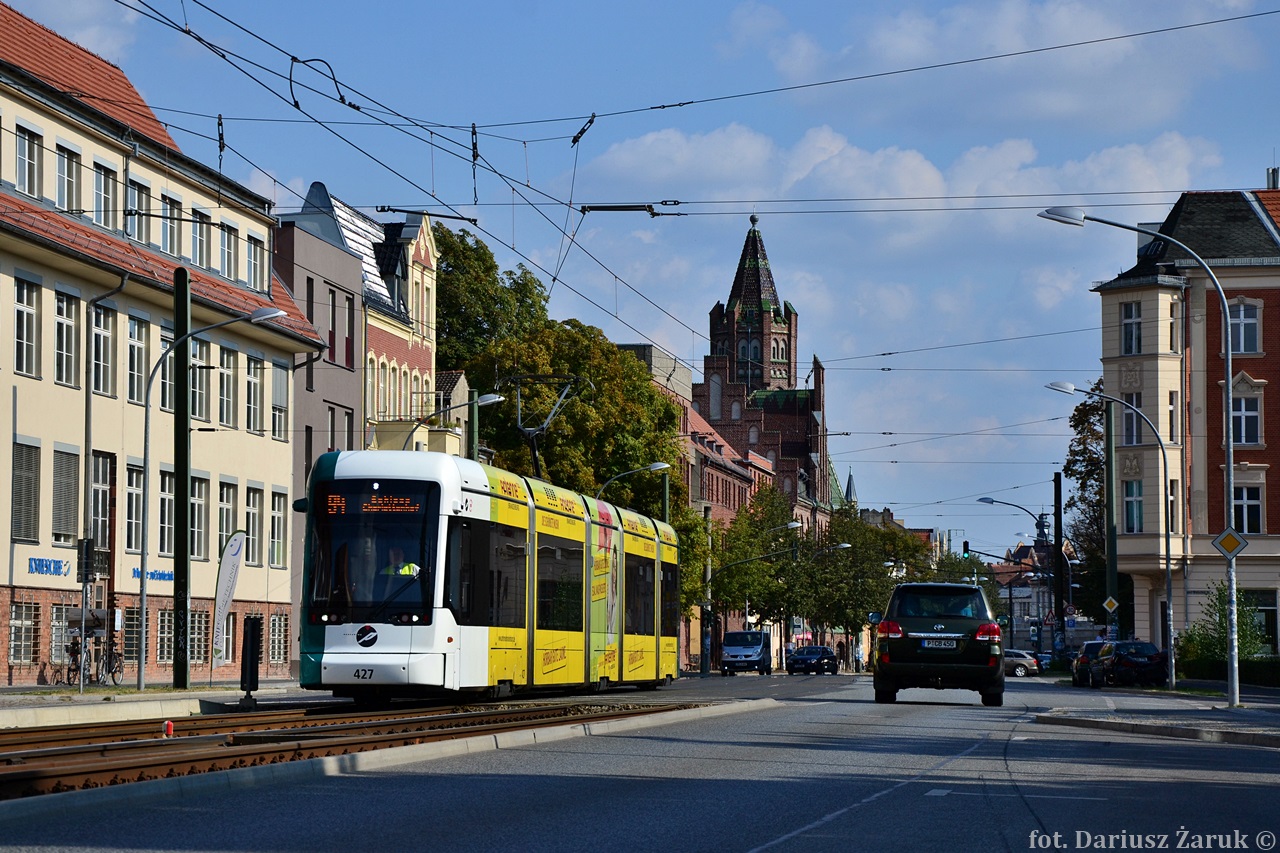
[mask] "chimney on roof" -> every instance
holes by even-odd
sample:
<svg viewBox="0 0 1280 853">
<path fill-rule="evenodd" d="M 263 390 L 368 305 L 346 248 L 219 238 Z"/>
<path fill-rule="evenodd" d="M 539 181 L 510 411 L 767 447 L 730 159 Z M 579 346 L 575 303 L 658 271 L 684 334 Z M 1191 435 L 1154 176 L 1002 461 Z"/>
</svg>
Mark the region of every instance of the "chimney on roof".
<svg viewBox="0 0 1280 853">
<path fill-rule="evenodd" d="M 1280 167 L 1273 167 L 1266 169 L 1266 188 L 1270 190 L 1280 189 Z"/>
</svg>

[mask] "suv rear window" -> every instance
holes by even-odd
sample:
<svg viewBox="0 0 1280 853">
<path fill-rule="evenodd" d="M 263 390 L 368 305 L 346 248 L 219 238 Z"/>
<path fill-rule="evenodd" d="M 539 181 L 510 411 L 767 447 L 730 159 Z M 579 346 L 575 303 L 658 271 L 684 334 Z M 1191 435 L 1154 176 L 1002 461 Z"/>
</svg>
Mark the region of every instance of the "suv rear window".
<svg viewBox="0 0 1280 853">
<path fill-rule="evenodd" d="M 950 617 L 979 618 L 987 615 L 982 597 L 978 591 L 957 590 L 953 587 L 918 587 L 909 590 L 901 589 L 896 601 L 896 609 L 892 616 L 897 617 L 925 617 L 929 618 Z"/>
</svg>

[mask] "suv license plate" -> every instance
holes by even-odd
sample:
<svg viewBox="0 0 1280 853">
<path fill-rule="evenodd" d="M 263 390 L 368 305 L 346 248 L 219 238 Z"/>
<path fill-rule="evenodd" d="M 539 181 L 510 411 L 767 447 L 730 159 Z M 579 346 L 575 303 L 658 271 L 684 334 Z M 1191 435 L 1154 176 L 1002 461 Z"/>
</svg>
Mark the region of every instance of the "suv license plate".
<svg viewBox="0 0 1280 853">
<path fill-rule="evenodd" d="M 930 649 L 956 649 L 956 641 L 951 639 L 923 639 L 922 644 L 923 648 Z"/>
</svg>

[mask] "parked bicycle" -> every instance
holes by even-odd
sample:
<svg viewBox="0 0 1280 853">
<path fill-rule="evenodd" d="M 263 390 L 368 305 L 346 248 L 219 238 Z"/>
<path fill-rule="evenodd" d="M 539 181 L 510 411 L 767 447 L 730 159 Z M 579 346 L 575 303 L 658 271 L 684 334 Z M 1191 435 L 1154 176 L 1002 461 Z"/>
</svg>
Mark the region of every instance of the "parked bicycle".
<svg viewBox="0 0 1280 853">
<path fill-rule="evenodd" d="M 99 658 L 96 679 L 99 684 L 106 684 L 108 677 L 113 685 L 119 685 L 122 679 L 123 671 L 123 660 L 121 655 L 115 647 L 108 647 Z"/>
<path fill-rule="evenodd" d="M 53 668 L 53 685 L 75 685 L 79 683 L 80 677 L 81 645 L 74 640 L 67 643 L 64 648 L 67 658 L 66 663 L 57 665 Z"/>
</svg>

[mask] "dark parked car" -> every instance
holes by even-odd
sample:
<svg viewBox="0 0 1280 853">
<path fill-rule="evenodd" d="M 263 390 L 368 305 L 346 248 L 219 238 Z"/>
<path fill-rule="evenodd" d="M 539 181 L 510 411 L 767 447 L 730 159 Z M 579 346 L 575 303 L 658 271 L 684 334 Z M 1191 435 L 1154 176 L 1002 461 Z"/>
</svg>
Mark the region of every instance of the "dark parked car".
<svg viewBox="0 0 1280 853">
<path fill-rule="evenodd" d="M 1091 664 L 1091 686 L 1097 688 L 1105 684 L 1109 686 L 1126 685 L 1164 685 L 1167 681 L 1167 657 L 1153 643 L 1136 641 L 1107 642 L 1097 653 Z"/>
<path fill-rule="evenodd" d="M 1040 674 L 1040 665 L 1037 657 L 1030 652 L 1005 649 L 1004 654 L 1004 669 L 1006 676 L 1022 677 Z"/>
<path fill-rule="evenodd" d="M 836 675 L 839 665 L 835 652 L 828 646 L 805 646 L 796 649 L 788 658 L 786 664 L 786 669 L 789 674 L 795 674 L 799 672 L 820 674 L 826 672 Z"/>
<path fill-rule="evenodd" d="M 1072 660 L 1072 686 L 1091 686 L 1091 665 L 1099 650 L 1107 643 L 1103 640 L 1086 641 L 1081 646 Z"/>
<path fill-rule="evenodd" d="M 1002 706 L 1005 676 L 1001 629 L 996 622 L 982 588 L 974 585 L 937 583 L 909 583 L 898 585 L 893 592 L 884 613 L 871 613 L 871 623 L 877 625 L 877 644 L 873 661 L 875 702 L 894 703 L 899 689 L 925 687 L 938 689 L 957 688 L 979 691 L 984 706 Z"/>
</svg>

